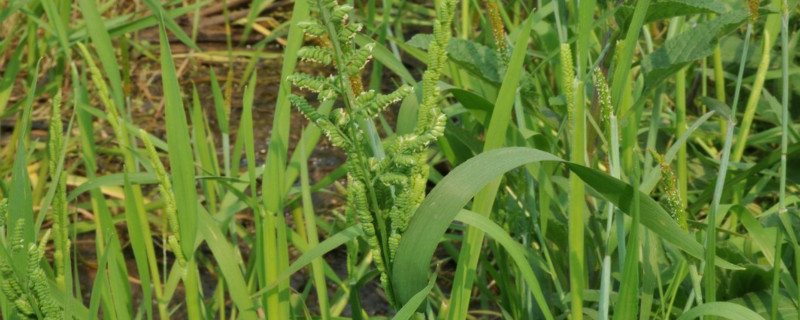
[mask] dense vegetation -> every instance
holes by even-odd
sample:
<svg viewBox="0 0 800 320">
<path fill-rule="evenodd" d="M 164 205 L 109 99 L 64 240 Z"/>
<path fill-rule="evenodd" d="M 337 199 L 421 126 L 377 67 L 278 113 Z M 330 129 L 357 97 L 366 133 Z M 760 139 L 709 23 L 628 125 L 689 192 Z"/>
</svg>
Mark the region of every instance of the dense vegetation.
<svg viewBox="0 0 800 320">
<path fill-rule="evenodd" d="M 340 0 L 102 1 L 0 1 L 0 319 L 202 319 L 371 319 L 612 319 L 800 319 L 800 197 L 800 121 L 793 121 L 800 95 L 798 1 L 683 0 L 475 1 Z"/>
</svg>

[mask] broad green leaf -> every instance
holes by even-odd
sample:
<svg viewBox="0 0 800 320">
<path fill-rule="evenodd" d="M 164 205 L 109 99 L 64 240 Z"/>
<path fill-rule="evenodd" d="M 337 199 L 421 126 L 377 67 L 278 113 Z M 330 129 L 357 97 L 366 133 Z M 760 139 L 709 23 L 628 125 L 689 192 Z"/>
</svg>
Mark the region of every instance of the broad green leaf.
<svg viewBox="0 0 800 320">
<path fill-rule="evenodd" d="M 725 103 L 710 97 L 705 96 L 700 98 L 701 102 L 710 109 L 715 111 L 722 116 L 726 120 L 730 118 L 731 114 L 731 110 L 729 106 Z"/>
<path fill-rule="evenodd" d="M 722 15 L 715 19 L 698 24 L 697 26 L 666 41 L 657 50 L 643 58 L 642 64 L 645 74 L 645 83 L 648 88 L 654 88 L 680 69 L 695 61 L 711 55 L 721 36 L 729 32 L 743 23 L 747 17 L 747 13 L 743 11 L 734 11 Z"/>
<path fill-rule="evenodd" d="M 700 305 L 682 314 L 677 320 L 686 320 L 695 319 L 704 316 L 717 316 L 724 317 L 731 320 L 764 320 L 765 318 L 753 311 L 741 305 L 729 302 L 713 302 Z"/>
<path fill-rule="evenodd" d="M 702 258 L 704 248 L 679 227 L 676 221 L 653 199 L 642 193 L 640 201 L 640 206 L 642 214 L 641 219 L 642 224 L 666 240 L 672 243 L 696 258 Z M 605 199 L 614 203 L 616 207 L 629 215 L 632 204 L 629 200 L 633 193 L 633 187 L 600 171 L 586 167 L 580 166 L 565 162 L 569 169 L 577 173 L 585 183 L 600 193 Z M 726 261 L 717 261 L 716 266 L 729 269 L 739 269 L 741 268 Z"/>
<path fill-rule="evenodd" d="M 496 51 L 473 41 L 456 38 L 452 38 L 448 44 L 447 49 L 449 59 L 457 63 L 469 72 L 479 77 L 492 83 L 499 84 L 503 81 L 503 75 L 505 72 L 505 68 L 502 64 L 502 59 L 497 55 Z"/>
<path fill-rule="evenodd" d="M 740 305 L 759 314 L 765 318 L 769 317 L 771 310 L 771 303 L 773 299 L 778 299 L 778 318 L 775 320 L 782 320 L 797 319 L 798 315 L 798 309 L 796 305 L 785 291 L 781 291 L 778 297 L 774 297 L 769 289 L 764 291 L 750 292 L 741 297 L 727 301 L 729 302 Z"/>
<path fill-rule="evenodd" d="M 698 14 L 713 13 L 720 14 L 724 12 L 725 8 L 723 4 L 717 1 L 711 0 L 672 0 L 652 3 L 648 9 L 644 19 L 645 24 L 674 17 Z M 615 14 L 616 19 L 620 26 L 626 28 L 630 23 L 634 8 L 628 5 L 625 5 L 618 8 Z"/>
<path fill-rule="evenodd" d="M 489 124 L 492 114 L 493 107 L 492 103 L 475 93 L 461 89 L 453 89 L 449 91 L 466 109 L 470 111 L 473 117 L 480 123 L 485 126 Z M 508 124 L 513 125 L 513 122 Z"/>
</svg>

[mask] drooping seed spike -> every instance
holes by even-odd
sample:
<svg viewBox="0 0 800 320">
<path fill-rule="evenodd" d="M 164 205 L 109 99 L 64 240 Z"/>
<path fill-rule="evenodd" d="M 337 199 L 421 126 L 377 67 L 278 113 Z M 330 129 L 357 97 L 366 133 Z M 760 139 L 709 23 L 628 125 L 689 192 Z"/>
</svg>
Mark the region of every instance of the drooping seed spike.
<svg viewBox="0 0 800 320">
<path fill-rule="evenodd" d="M 412 88 L 406 85 L 403 85 L 392 93 L 384 95 L 375 95 L 369 99 L 367 103 L 363 107 L 367 117 L 371 118 L 381 112 L 390 105 L 403 99 L 414 90 Z"/>
<path fill-rule="evenodd" d="M 308 61 L 318 63 L 324 65 L 330 65 L 333 60 L 333 53 L 330 48 L 315 46 L 306 46 L 300 48 L 297 52 L 297 56 L 304 61 Z"/>
<path fill-rule="evenodd" d="M 349 45 L 355 37 L 362 29 L 363 25 L 359 23 L 352 23 L 344 26 L 340 31 L 338 35 L 339 41 L 345 44 Z"/>
<path fill-rule="evenodd" d="M 333 86 L 330 78 L 326 77 L 312 76 L 307 74 L 301 73 L 295 73 L 287 77 L 287 80 L 299 88 L 308 90 L 318 93 L 327 90 L 331 90 Z"/>
<path fill-rule="evenodd" d="M 177 215 L 177 201 L 172 188 L 170 179 L 163 164 L 160 159 L 157 152 L 154 147 L 150 138 L 146 131 L 140 129 L 140 138 L 143 142 L 149 156 L 151 164 L 155 171 L 157 179 L 159 182 L 159 191 L 165 202 L 165 206 L 164 213 L 167 218 L 169 227 L 177 240 L 180 240 L 180 230 Z"/>
<path fill-rule="evenodd" d="M 331 11 L 331 20 L 338 25 L 340 24 L 344 24 L 347 20 L 349 14 L 353 9 L 353 7 L 349 5 L 340 5 L 335 7 Z"/>
<path fill-rule="evenodd" d="M 321 38 L 327 34 L 327 29 L 323 25 L 316 21 L 304 21 L 298 23 L 297 26 L 301 28 L 305 33 L 306 35 L 317 38 Z"/>
<path fill-rule="evenodd" d="M 332 110 L 329 117 L 331 122 L 339 128 L 341 129 L 345 128 L 348 123 L 350 122 L 350 118 L 349 116 L 344 109 L 340 108 L 339 108 Z"/>
<path fill-rule="evenodd" d="M 316 109 L 312 106 L 308 102 L 304 97 L 292 94 L 290 94 L 288 98 L 291 104 L 295 106 L 301 114 L 303 114 L 307 119 L 313 123 L 315 123 L 321 119 L 325 119 L 325 117 L 316 111 Z"/>
<path fill-rule="evenodd" d="M 368 43 L 351 54 L 345 58 L 345 70 L 349 76 L 359 75 L 361 71 L 366 65 L 372 57 L 372 51 L 375 45 L 374 43 Z"/>
<path fill-rule="evenodd" d="M 0 227 L 5 227 L 7 222 L 8 212 L 8 198 L 3 198 L 5 199 L 0 200 Z"/>
<path fill-rule="evenodd" d="M 379 181 L 385 185 L 389 186 L 390 185 L 406 185 L 408 181 L 408 177 L 401 174 L 394 173 L 390 172 L 382 174 L 378 177 Z"/>
</svg>

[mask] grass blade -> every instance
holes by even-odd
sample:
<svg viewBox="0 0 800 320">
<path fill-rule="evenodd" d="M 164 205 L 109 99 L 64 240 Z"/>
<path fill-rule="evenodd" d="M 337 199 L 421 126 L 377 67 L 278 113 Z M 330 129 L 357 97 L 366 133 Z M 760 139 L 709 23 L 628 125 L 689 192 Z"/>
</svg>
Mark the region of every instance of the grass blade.
<svg viewBox="0 0 800 320">
<path fill-rule="evenodd" d="M 698 318 L 704 316 L 717 316 L 724 317 L 731 320 L 765 320 L 761 315 L 743 306 L 734 303 L 726 302 L 710 302 L 696 307 L 682 314 L 677 320 L 689 320 Z"/>
<path fill-rule="evenodd" d="M 181 246 L 188 260 L 192 258 L 197 231 L 197 196 L 195 186 L 194 160 L 192 151 L 188 125 L 171 51 L 164 27 L 160 27 L 162 79 L 166 112 L 165 117 L 167 132 L 168 153 L 171 166 L 178 209 L 179 222 L 182 242 Z"/>
<path fill-rule="evenodd" d="M 497 98 L 491 119 L 487 128 L 483 151 L 487 151 L 501 147 L 505 140 L 505 135 L 507 127 L 510 122 L 511 112 L 516 94 L 524 59 L 526 55 L 531 26 L 533 22 L 533 15 L 531 14 L 521 27 L 510 62 Z M 462 248 L 456 273 L 451 298 L 451 306 L 447 314 L 447 319 L 463 319 L 466 315 L 469 304 L 468 300 L 472 289 L 472 274 L 474 274 L 483 240 L 483 232 L 469 228 Z M 499 176 L 476 195 L 473 210 L 485 216 L 489 216 L 500 182 Z M 420 289 L 405 290 L 397 296 L 401 302 Z M 407 282 L 408 277 L 404 275 L 399 277 L 393 277 L 394 281 L 401 282 Z M 409 239 L 405 235 L 403 239 Z"/>
</svg>

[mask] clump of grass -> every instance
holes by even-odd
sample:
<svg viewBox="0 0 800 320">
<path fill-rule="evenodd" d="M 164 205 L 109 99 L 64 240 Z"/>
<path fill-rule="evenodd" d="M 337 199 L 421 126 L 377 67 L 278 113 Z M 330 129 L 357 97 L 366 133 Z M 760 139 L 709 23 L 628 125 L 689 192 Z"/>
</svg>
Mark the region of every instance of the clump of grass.
<svg viewBox="0 0 800 320">
<path fill-rule="evenodd" d="M 321 39 L 325 46 L 305 46 L 298 51 L 299 58 L 325 65 L 333 65 L 337 72 L 329 77 L 316 77 L 301 73 L 290 76 L 288 80 L 298 87 L 318 93 L 321 101 L 342 98 L 345 107 L 333 110 L 328 118 L 322 115 L 303 97 L 293 94 L 290 99 L 300 112 L 321 129 L 334 145 L 343 149 L 348 157 L 348 212 L 356 217 L 362 227 L 376 266 L 381 273 L 380 280 L 390 302 L 394 303 L 390 278 L 392 261 L 408 222 L 425 195 L 425 187 L 428 179 L 427 146 L 442 135 L 446 118 L 438 106 L 440 95 L 437 83 L 446 61 L 445 47 L 450 37 L 450 30 L 455 1 L 445 1 L 439 9 L 438 20 L 434 27 L 434 39 L 429 50 L 428 68 L 423 75 L 423 96 L 418 113 L 417 125 L 414 132 L 396 137 L 388 143 L 384 151 L 374 131 L 367 130 L 370 122 L 390 104 L 401 100 L 413 91 L 409 86 L 401 86 L 392 93 L 382 94 L 374 90 L 364 91 L 361 79 L 361 71 L 371 57 L 374 44 L 370 43 L 356 47 L 353 39 L 363 27 L 348 20 L 352 7 L 329 0 L 317 0 L 318 18 L 301 24 L 307 35 Z"/>
</svg>

